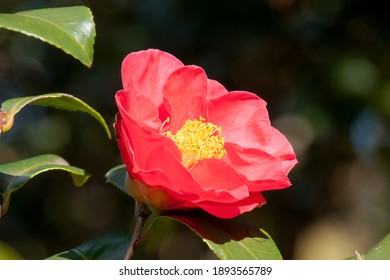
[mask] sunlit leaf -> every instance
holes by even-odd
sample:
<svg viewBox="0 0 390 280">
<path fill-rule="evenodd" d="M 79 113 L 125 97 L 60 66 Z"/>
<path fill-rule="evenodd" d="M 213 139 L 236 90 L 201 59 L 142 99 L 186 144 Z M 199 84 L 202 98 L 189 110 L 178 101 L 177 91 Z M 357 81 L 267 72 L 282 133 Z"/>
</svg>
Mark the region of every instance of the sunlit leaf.
<svg viewBox="0 0 390 280">
<path fill-rule="evenodd" d="M 174 219 L 186 225 L 200 237 L 216 255 L 219 259 L 228 260 L 281 260 L 282 257 L 276 245 L 269 235 L 264 231 L 257 228 L 240 217 L 233 219 L 226 220 L 217 218 L 203 212 L 188 212 L 180 214 L 163 216 L 154 216 L 147 223 L 141 241 L 146 242 L 158 227 L 158 225 L 164 222 L 168 219 Z"/>
<path fill-rule="evenodd" d="M 171 217 L 183 223 L 200 236 L 203 240 L 216 255 L 219 258 L 225 260 L 281 260 L 282 257 L 275 243 L 267 233 L 250 224 L 241 217 L 227 220 L 217 218 L 202 212 L 189 214 L 173 215 Z"/>
<path fill-rule="evenodd" d="M 109 170 L 105 175 L 107 181 L 117 187 L 118 189 L 127 194 L 125 181 L 126 177 L 127 170 L 125 166 L 126 165 L 119 165 Z"/>
<path fill-rule="evenodd" d="M 38 174 L 52 170 L 60 170 L 65 171 L 71 174 L 75 186 L 82 186 L 90 176 L 82 169 L 70 165 L 62 158 L 56 155 L 48 154 L 10 163 L 0 165 L 0 199 L 0 217 L 5 214 L 9 205 L 11 193 L 22 187 L 27 182 Z"/>
<path fill-rule="evenodd" d="M 113 232 L 97 238 L 87 242 L 75 248 L 55 255 L 48 258 L 50 260 L 119 260 L 124 258 L 131 237 L 128 234 L 120 232 Z"/>
<path fill-rule="evenodd" d="M 19 32 L 36 38 L 53 45 L 61 49 L 75 58 L 79 60 L 88 67 L 92 66 L 93 56 L 93 47 L 96 33 L 95 29 L 95 25 L 91 11 L 87 7 L 81 6 L 73 6 L 75 7 L 52 8 L 25 11 L 13 14 L 0 13 L 0 28 L 4 28 L 13 31 Z"/>
<path fill-rule="evenodd" d="M 203 239 L 218 258 L 225 260 L 281 260 L 282 257 L 276 245 L 269 235 L 265 231 L 261 230 L 262 233 L 268 237 L 263 237 L 249 236 L 239 240 L 232 239 L 227 242 L 219 244 L 207 239 Z"/>
<path fill-rule="evenodd" d="M 356 252 L 356 256 L 347 259 L 352 260 L 357 260 L 355 259 L 362 260 L 390 260 L 390 234 L 387 234 L 383 239 L 366 253 L 362 254 L 360 252 Z"/>
<path fill-rule="evenodd" d="M 111 138 L 111 134 L 107 124 L 101 115 L 97 111 L 81 100 L 71 95 L 63 93 L 49 93 L 43 95 L 31 96 L 9 99 L 3 102 L 1 106 L 1 110 L 4 121 L 2 121 L 2 132 L 6 132 L 12 127 L 14 120 L 15 115 L 24 107 L 28 105 L 37 105 L 49 107 L 53 107 L 59 109 L 74 111 L 79 111 L 84 112 L 89 114 L 97 120 L 104 128 L 109 138 Z"/>
<path fill-rule="evenodd" d="M 381 241 L 365 254 L 364 254 L 363 258 L 367 260 L 390 260 L 390 234 L 387 234 Z"/>
</svg>

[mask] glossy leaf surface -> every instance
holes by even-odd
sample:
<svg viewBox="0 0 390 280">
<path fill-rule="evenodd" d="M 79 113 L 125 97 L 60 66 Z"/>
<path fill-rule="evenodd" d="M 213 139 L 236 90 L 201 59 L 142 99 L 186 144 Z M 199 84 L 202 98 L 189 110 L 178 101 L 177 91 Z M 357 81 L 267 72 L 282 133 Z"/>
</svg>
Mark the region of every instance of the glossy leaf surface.
<svg viewBox="0 0 390 280">
<path fill-rule="evenodd" d="M 376 245 L 364 255 L 364 259 L 371 260 L 390 260 L 390 234 L 388 234 Z"/>
<path fill-rule="evenodd" d="M 68 7 L 32 10 L 11 14 L 0 13 L 0 28 L 2 28 L 22 33 L 26 35 L 34 37 L 57 47 L 80 61 L 88 67 L 92 66 L 93 56 L 93 49 L 96 32 L 95 25 L 91 11 L 87 7 L 81 6 Z"/>
<path fill-rule="evenodd" d="M 128 234 L 120 232 L 114 232 L 102 236 L 87 242 L 75 248 L 55 255 L 48 258 L 50 260 L 119 260 L 124 258 L 128 245 L 130 241 L 130 237 Z"/>
<path fill-rule="evenodd" d="M 390 260 L 390 234 L 387 234 L 383 239 L 366 253 L 361 255 L 357 252 L 356 251 L 357 256 L 349 259 L 374 260 Z"/>
<path fill-rule="evenodd" d="M 48 154 L 9 163 L 0 165 L 0 217 L 5 214 L 9 205 L 11 193 L 17 190 L 23 186 L 31 179 L 37 175 L 52 170 L 60 170 L 65 171 L 71 174 L 75 186 L 82 186 L 90 176 L 82 169 L 72 166 L 62 158 L 56 155 Z"/>
<path fill-rule="evenodd" d="M 93 117 L 102 125 L 106 132 L 109 138 L 111 138 L 111 134 L 107 124 L 101 115 L 97 111 L 81 100 L 71 95 L 63 93 L 49 93 L 44 95 L 31 96 L 9 99 L 3 102 L 1 106 L 1 109 L 4 121 L 2 123 L 2 132 L 5 132 L 12 128 L 13 123 L 15 115 L 24 107 L 28 105 L 36 105 L 48 107 L 53 107 L 59 109 L 84 112 L 89 114 Z"/>
<path fill-rule="evenodd" d="M 229 220 L 219 219 L 202 212 L 197 213 L 192 213 L 170 216 L 186 225 L 203 239 L 203 240 L 215 254 L 219 259 L 226 260 L 281 260 L 282 257 L 276 245 L 269 235 L 250 224 L 241 217 Z"/>
<path fill-rule="evenodd" d="M 126 165 L 120 165 L 110 169 L 105 175 L 107 183 L 108 182 L 112 184 L 118 188 L 118 189 L 127 194 L 126 188 L 125 181 L 127 170 L 125 166 Z"/>
</svg>

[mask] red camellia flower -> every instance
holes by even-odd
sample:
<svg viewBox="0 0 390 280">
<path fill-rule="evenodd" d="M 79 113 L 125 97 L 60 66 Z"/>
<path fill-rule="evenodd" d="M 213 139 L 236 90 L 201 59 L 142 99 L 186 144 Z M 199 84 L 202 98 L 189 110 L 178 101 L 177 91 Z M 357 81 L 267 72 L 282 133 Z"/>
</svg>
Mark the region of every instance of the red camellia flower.
<svg viewBox="0 0 390 280">
<path fill-rule="evenodd" d="M 123 89 L 118 91 L 115 98 L 119 111 L 116 118 L 115 128 L 120 152 L 128 171 L 127 190 L 131 196 L 160 212 L 190 210 L 200 208 L 219 218 L 232 218 L 266 203 L 261 191 L 285 188 L 292 185 L 286 175 L 298 161 L 288 140 L 276 129 L 271 126 L 265 102 L 255 94 L 243 91 L 228 91 L 217 81 L 208 79 L 203 69 L 192 65 L 186 66 L 174 56 L 159 50 L 151 49 L 129 54 L 124 60 L 122 66 L 122 75 Z"/>
</svg>

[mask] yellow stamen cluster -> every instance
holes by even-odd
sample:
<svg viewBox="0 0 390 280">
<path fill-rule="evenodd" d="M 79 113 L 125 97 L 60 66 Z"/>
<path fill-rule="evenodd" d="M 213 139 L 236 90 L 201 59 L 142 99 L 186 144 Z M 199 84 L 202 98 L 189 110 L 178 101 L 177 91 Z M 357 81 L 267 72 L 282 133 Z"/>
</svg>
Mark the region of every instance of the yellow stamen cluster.
<svg viewBox="0 0 390 280">
<path fill-rule="evenodd" d="M 182 153 L 182 163 L 186 168 L 190 168 L 201 160 L 209 158 L 216 158 L 220 159 L 227 153 L 224 147 L 224 139 L 221 134 L 221 127 L 205 121 L 205 119 L 199 116 L 199 119 L 191 120 L 187 120 L 181 129 L 179 129 L 174 135 L 168 130 L 164 135 L 172 139 L 176 144 Z"/>
</svg>

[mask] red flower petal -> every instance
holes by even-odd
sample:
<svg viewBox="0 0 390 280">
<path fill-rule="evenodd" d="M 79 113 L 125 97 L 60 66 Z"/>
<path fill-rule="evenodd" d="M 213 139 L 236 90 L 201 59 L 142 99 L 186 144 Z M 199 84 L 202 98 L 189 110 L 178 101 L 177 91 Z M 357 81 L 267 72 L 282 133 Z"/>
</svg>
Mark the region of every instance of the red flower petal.
<svg viewBox="0 0 390 280">
<path fill-rule="evenodd" d="M 217 81 L 210 79 L 208 79 L 207 92 L 208 90 L 208 99 L 211 99 L 219 97 L 223 95 L 228 94 L 228 92 L 224 86 Z"/>
<path fill-rule="evenodd" d="M 183 63 L 175 57 L 165 52 L 159 50 L 149 49 L 150 50 L 130 53 L 124 60 L 122 64 L 122 77 L 123 89 L 128 89 L 130 80 L 132 80 L 140 92 L 154 102 L 156 106 L 157 106 L 163 102 L 162 89 L 169 75 L 178 68 L 183 66 Z"/>
<path fill-rule="evenodd" d="M 267 202 L 261 193 L 251 193 L 249 197 L 243 200 L 238 201 L 235 203 L 230 204 L 221 202 L 222 203 L 209 202 L 205 201 L 196 205 L 213 215 L 220 218 L 227 219 L 233 218 L 243 213 L 248 212 L 252 210 L 263 205 Z"/>
<path fill-rule="evenodd" d="M 207 78 L 202 68 L 194 66 L 186 66 L 178 69 L 169 76 L 164 87 L 164 103 L 171 116 L 171 121 L 169 129 L 172 133 L 174 133 L 181 128 L 186 120 L 191 119 L 197 119 L 201 116 L 205 116 L 207 112 L 207 104 L 206 100 L 207 96 Z"/>
<path fill-rule="evenodd" d="M 165 172 L 161 170 L 156 166 L 150 169 L 147 165 L 152 164 L 153 159 L 163 156 L 169 161 L 173 162 L 177 162 L 174 158 L 174 152 L 168 149 L 168 145 L 155 144 L 160 141 L 147 140 L 149 145 L 139 145 L 138 141 L 142 141 L 146 137 L 145 132 L 134 123 L 128 122 L 124 126 L 122 116 L 117 115 L 117 120 L 115 124 L 118 145 L 124 162 L 132 179 L 139 182 L 135 184 L 139 189 L 129 191 L 131 194 L 136 196 L 137 199 L 147 199 L 146 203 L 156 201 L 160 201 L 159 208 L 168 209 L 174 208 L 180 205 L 180 208 L 194 208 L 193 203 L 187 202 L 188 198 L 186 198 L 181 189 L 176 187 L 170 180 Z M 160 152 L 159 149 L 164 149 L 166 155 L 170 155 L 174 159 L 169 159 Z M 128 130 L 129 124 L 134 125 L 131 135 Z M 197 195 L 192 193 L 188 195 L 197 200 Z M 173 142 L 169 139 L 162 136 L 162 139 L 165 139 L 169 142 Z M 173 143 L 173 149 L 177 148 Z M 134 146 L 128 144 L 136 144 Z M 137 148 L 142 147 L 142 150 Z M 165 162 L 168 167 L 170 166 Z"/>
<path fill-rule="evenodd" d="M 211 159 L 206 159 L 200 162 L 190 170 L 191 173 L 201 185 L 204 192 L 201 196 L 202 199 L 211 201 L 228 203 L 247 198 L 249 195 L 248 187 L 246 185 L 246 178 L 238 174 L 232 166 L 228 163 L 218 159 L 210 158 Z"/>
<path fill-rule="evenodd" d="M 128 170 L 129 172 L 134 173 L 141 169 L 145 170 L 150 153 L 160 147 L 166 147 L 173 152 L 180 161 L 181 157 L 181 153 L 172 140 L 162 135 L 154 133 L 149 127 L 142 128 L 131 116 L 123 112 L 123 109 L 119 103 L 119 108 L 120 114 L 117 118 L 115 125 L 118 135 L 117 140 L 123 160 L 127 166 L 130 159 L 133 168 Z"/>
<path fill-rule="evenodd" d="M 268 144 L 267 148 L 267 152 L 271 153 L 273 155 L 277 156 L 282 162 L 285 173 L 287 174 L 298 162 L 295 154 L 293 148 L 286 137 L 279 131 L 276 129 L 272 127 L 270 133 L 270 138 L 273 140 Z"/>
<path fill-rule="evenodd" d="M 134 154 L 133 149 L 129 143 L 130 143 L 129 139 L 125 132 L 124 133 L 125 128 L 123 124 L 121 115 L 117 113 L 116 117 L 116 121 L 114 125 L 116 133 L 116 137 L 122 160 L 126 166 L 127 170 L 132 170 L 134 167 L 135 162 L 134 161 Z"/>
<path fill-rule="evenodd" d="M 150 153 L 147 163 L 145 166 L 145 170 L 157 170 L 163 173 L 167 177 L 170 182 L 170 185 L 166 185 L 165 188 L 174 191 L 178 194 L 182 194 L 187 196 L 191 196 L 193 201 L 194 199 L 199 200 L 199 191 L 201 187 L 188 171 L 181 163 L 180 158 L 178 159 L 167 147 L 162 146 L 158 147 Z M 161 183 L 158 178 L 147 178 L 143 175 L 143 179 L 147 179 L 148 183 L 152 185 L 157 185 Z M 143 170 L 141 174 L 146 174 Z"/>
<path fill-rule="evenodd" d="M 269 133 L 271 128 L 267 110 L 266 109 L 266 102 L 261 99 L 257 96 L 251 93 L 245 92 L 241 92 L 235 91 L 211 100 L 209 104 L 209 121 L 217 125 L 222 127 L 222 134 L 226 142 L 234 143 L 244 148 L 250 148 L 263 149 L 270 143 L 270 137 Z"/>
<path fill-rule="evenodd" d="M 241 183 L 245 182 L 245 178 L 239 176 L 229 164 L 217 159 L 208 159 L 198 163 L 190 172 L 182 165 L 171 151 L 165 147 L 160 147 L 152 152 L 147 163 L 145 171 L 138 171 L 144 181 L 151 185 L 156 185 L 161 184 L 161 178 L 154 178 L 155 174 L 147 174 L 147 170 L 157 170 L 162 172 L 170 182 L 165 182 L 163 188 L 176 193 L 176 199 L 185 200 L 191 203 L 196 204 L 204 200 L 209 201 L 229 203 L 249 197 L 248 187 Z M 214 181 L 209 179 L 214 177 Z M 145 178 L 149 176 L 152 178 Z"/>
<path fill-rule="evenodd" d="M 227 151 L 227 155 L 224 159 L 230 163 L 234 167 L 236 171 L 242 174 L 247 178 L 250 191 L 261 191 L 284 188 L 290 186 L 291 184 L 284 169 L 282 160 L 275 156 L 267 153 L 267 152 L 255 149 L 245 149 L 235 144 L 226 143 L 225 148 Z"/>
<path fill-rule="evenodd" d="M 134 87 L 132 82 L 130 82 L 129 86 L 126 90 L 122 90 L 117 93 L 115 97 L 117 105 L 120 110 L 120 114 L 125 114 L 132 117 L 140 126 L 147 126 L 152 128 L 158 131 L 161 126 L 161 121 L 159 117 L 159 112 L 157 108 L 152 100 L 146 96 L 139 93 L 137 89 Z"/>
</svg>

